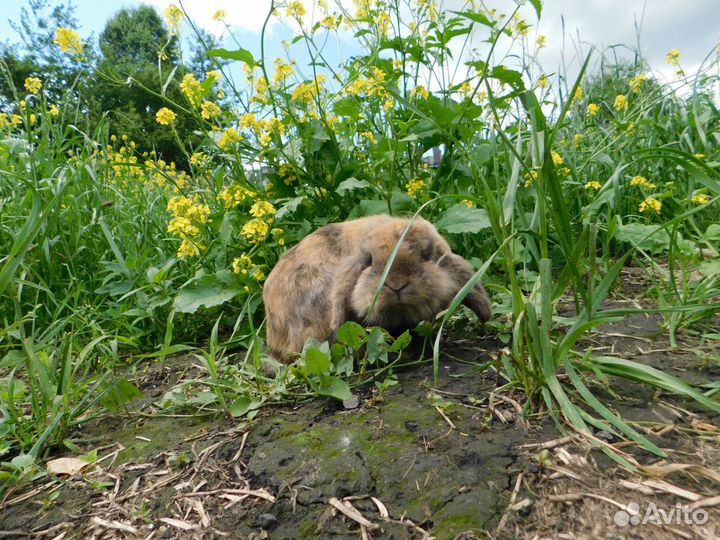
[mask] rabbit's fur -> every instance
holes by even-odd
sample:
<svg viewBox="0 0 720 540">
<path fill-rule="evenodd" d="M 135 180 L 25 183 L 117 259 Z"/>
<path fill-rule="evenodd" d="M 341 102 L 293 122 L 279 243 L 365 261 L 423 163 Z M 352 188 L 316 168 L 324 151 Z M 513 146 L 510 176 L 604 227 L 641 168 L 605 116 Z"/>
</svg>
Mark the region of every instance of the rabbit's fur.
<svg viewBox="0 0 720 540">
<path fill-rule="evenodd" d="M 475 273 L 466 260 L 452 252 L 447 242 L 427 220 L 417 217 L 412 222 L 390 269 L 375 306 L 371 308 L 381 276 L 392 251 L 412 220 L 380 215 L 324 226 L 308 236 L 283 255 L 267 278 L 263 292 L 267 321 L 267 342 L 269 353 L 280 361 L 289 362 L 299 353 L 308 337 L 313 336 L 321 341 L 332 340 L 337 329 L 345 322 L 351 320 L 366 325 L 380 326 L 394 333 L 413 328 L 422 321 L 431 321 L 441 311 L 447 308 L 456 294 Z M 465 297 L 464 304 L 474 311 L 480 320 L 487 321 L 491 315 L 491 304 L 485 289 L 479 284 Z"/>
</svg>

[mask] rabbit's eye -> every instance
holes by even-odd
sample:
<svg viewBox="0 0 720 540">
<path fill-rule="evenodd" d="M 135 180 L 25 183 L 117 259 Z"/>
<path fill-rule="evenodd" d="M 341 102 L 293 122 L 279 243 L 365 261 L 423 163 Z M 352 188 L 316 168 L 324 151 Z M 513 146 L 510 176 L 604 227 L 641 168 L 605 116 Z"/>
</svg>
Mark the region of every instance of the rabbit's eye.
<svg viewBox="0 0 720 540">
<path fill-rule="evenodd" d="M 372 265 L 373 259 L 372 254 L 370 253 L 366 253 L 365 256 L 364 263 L 366 267 L 368 267 Z"/>
<path fill-rule="evenodd" d="M 432 259 L 434 254 L 434 247 L 431 243 L 430 245 L 424 246 L 420 253 L 421 257 L 424 261 L 428 261 Z"/>
</svg>

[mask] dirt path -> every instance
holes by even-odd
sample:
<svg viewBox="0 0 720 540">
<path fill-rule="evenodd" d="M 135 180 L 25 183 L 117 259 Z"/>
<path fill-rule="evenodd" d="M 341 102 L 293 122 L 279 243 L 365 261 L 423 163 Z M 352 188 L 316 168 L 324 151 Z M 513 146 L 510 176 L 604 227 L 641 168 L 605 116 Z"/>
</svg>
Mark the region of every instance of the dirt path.
<svg viewBox="0 0 720 540">
<path fill-rule="evenodd" d="M 355 410 L 344 410 L 334 402 L 317 400 L 299 407 L 265 410 L 253 421 L 230 425 L 215 417 L 167 417 L 150 414 L 134 414 L 87 428 L 87 437 L 101 432 L 105 443 L 98 453 L 103 459 L 81 477 L 37 483 L 35 490 L 11 494 L 0 517 L 2 536 L 8 538 L 364 538 L 430 538 L 520 537 L 715 538 L 720 531 L 719 502 L 708 498 L 720 494 L 720 460 L 718 419 L 654 391 L 625 382 L 617 385 L 619 396 L 595 390 L 628 418 L 641 421 L 638 428 L 670 453 L 669 462 L 694 465 L 683 472 L 658 470 L 655 479 L 629 473 L 583 441 L 559 433 L 549 417 L 523 420 L 512 393 L 493 394 L 496 382 L 489 374 L 477 374 L 469 363 L 456 362 L 444 365 L 438 387 L 432 387 L 430 365 L 399 373 L 400 382 L 381 397 L 369 390 Z M 634 524 L 616 516 L 634 502 L 642 514 L 652 503 L 663 509 L 705 501 L 705 523 Z M 647 361 L 687 372 L 698 382 L 717 378 L 717 366 L 685 351 L 645 354 Z M 640 356 L 655 326 L 631 319 L 625 328 L 605 329 L 604 346 Z M 643 465 L 658 463 L 656 458 L 633 447 L 618 447 Z M 160 395 L 172 380 L 170 372 L 154 390 L 146 383 L 146 395 Z M 452 351 L 459 357 L 472 355 L 478 344 L 466 343 Z M 609 434 L 597 433 L 598 438 L 613 443 Z M 615 335 L 632 333 L 634 327 L 640 328 L 632 338 Z M 652 337 L 652 349 L 660 349 L 662 344 Z"/>
</svg>

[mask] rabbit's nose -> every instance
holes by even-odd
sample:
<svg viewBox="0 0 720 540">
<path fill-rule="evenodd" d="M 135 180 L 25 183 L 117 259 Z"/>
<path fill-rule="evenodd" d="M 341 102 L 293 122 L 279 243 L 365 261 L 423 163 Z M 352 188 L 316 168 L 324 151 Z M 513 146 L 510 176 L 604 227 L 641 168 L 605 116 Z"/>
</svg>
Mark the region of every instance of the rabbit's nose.
<svg viewBox="0 0 720 540">
<path fill-rule="evenodd" d="M 398 288 L 396 288 L 386 283 L 384 285 L 393 291 L 397 293 L 398 293 L 404 289 L 408 284 L 408 282 L 405 282 L 403 285 Z"/>
</svg>

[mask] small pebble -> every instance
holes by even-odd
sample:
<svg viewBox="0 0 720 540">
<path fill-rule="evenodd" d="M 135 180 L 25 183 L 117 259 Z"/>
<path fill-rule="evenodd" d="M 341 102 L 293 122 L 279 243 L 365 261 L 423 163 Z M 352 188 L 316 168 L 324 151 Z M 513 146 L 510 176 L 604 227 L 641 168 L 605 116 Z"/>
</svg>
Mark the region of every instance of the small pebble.
<svg viewBox="0 0 720 540">
<path fill-rule="evenodd" d="M 269 529 L 274 527 L 277 523 L 277 518 L 274 514 L 268 513 L 263 514 L 259 515 L 256 521 L 257 525 L 263 529 Z"/>
</svg>

